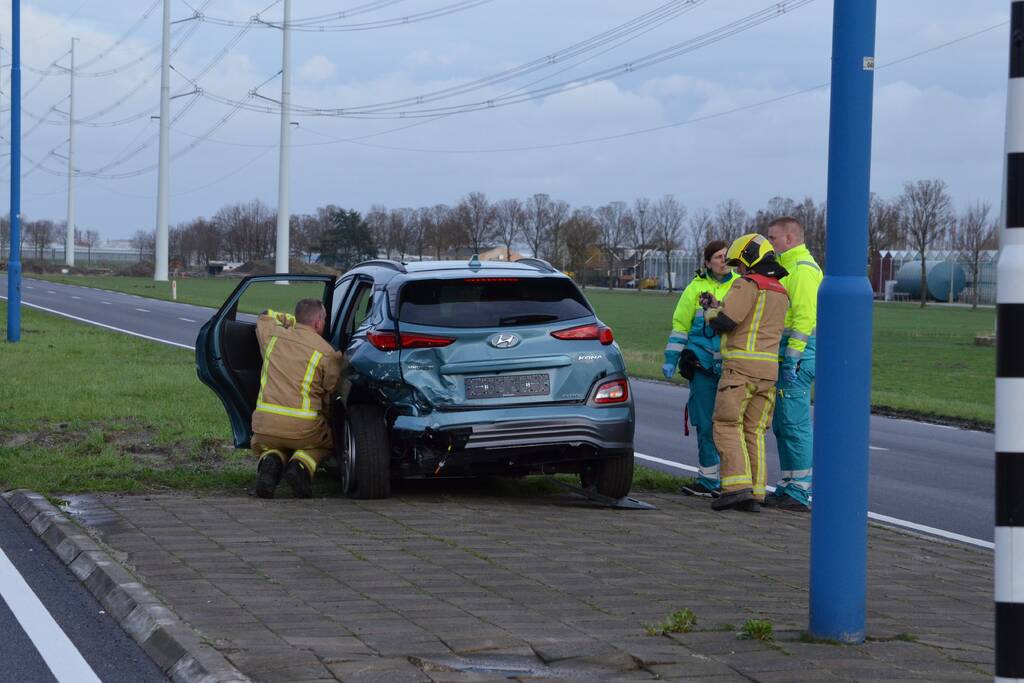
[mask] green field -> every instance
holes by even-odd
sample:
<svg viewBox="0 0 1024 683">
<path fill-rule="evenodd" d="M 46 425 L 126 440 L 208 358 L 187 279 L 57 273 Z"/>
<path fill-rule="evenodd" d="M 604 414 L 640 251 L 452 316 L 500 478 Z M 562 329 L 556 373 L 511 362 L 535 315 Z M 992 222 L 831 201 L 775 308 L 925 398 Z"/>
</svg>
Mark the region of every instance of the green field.
<svg viewBox="0 0 1024 683">
<path fill-rule="evenodd" d="M 27 488 L 46 494 L 94 491 L 148 491 L 166 489 L 245 489 L 253 483 L 254 461 L 248 452 L 233 449 L 228 419 L 217 397 L 197 379 L 192 352 L 85 325 L 25 308 L 23 312 L 21 343 L 0 345 L 0 490 Z M 545 480 L 530 478 L 524 481 L 488 480 L 479 486 L 500 495 L 535 495 L 562 490 Z M 633 486 L 639 490 L 677 491 L 682 479 L 638 467 Z M 316 478 L 316 494 L 340 495 L 335 479 L 325 472 Z M 6 302 L 0 301 L 0 335 L 6 336 Z"/>
<path fill-rule="evenodd" d="M 932 306 L 922 310 L 915 304 L 878 304 L 874 305 L 872 401 L 875 407 L 927 418 L 947 418 L 990 427 L 994 420 L 994 347 L 974 346 L 974 334 L 994 330 L 994 310 Z M 626 358 L 631 375 L 661 379 L 662 352 L 678 294 L 667 295 L 659 292 L 613 292 L 588 287 L 586 293 L 603 321 L 612 327 Z M 113 276 L 44 276 L 53 281 L 115 290 L 170 300 L 170 285 L 145 279 Z M 213 307 L 219 306 L 238 283 L 234 279 L 194 278 L 178 281 L 178 301 Z M 282 302 L 290 295 L 294 300 L 294 292 L 282 292 Z"/>
</svg>

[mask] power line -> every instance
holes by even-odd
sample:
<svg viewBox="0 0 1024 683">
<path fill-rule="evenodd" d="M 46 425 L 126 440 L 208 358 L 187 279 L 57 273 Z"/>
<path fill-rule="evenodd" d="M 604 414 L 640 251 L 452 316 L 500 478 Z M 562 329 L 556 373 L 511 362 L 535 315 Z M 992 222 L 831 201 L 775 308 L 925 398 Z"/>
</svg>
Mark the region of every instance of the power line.
<svg viewBox="0 0 1024 683">
<path fill-rule="evenodd" d="M 449 149 L 402 147 L 361 142 L 359 138 L 341 138 L 306 128 L 308 132 L 327 138 L 329 142 L 319 144 L 333 144 L 344 143 L 394 151 L 402 151 L 422 153 L 457 154 L 503 153 L 555 149 L 609 141 L 670 129 L 714 119 L 789 99 L 829 87 L 831 82 L 824 82 L 777 96 L 729 109 L 702 116 L 662 125 L 629 131 L 617 134 L 579 139 L 560 143 L 494 148 L 465 149 L 461 150 Z M 1009 21 L 1004 21 L 967 34 L 954 39 L 875 66 L 876 71 L 891 67 L 1008 25 Z"/>
<path fill-rule="evenodd" d="M 161 4 L 164 0 L 155 0 L 144 12 L 141 17 L 134 22 L 115 42 L 95 56 L 83 62 L 79 67 L 84 69 L 100 61 L 119 47 L 138 30 Z"/>
<path fill-rule="evenodd" d="M 390 103 L 342 108 L 324 108 L 294 105 L 290 109 L 294 115 L 367 119 L 404 119 L 472 112 L 512 105 L 547 96 L 567 92 L 643 69 L 694 51 L 751 29 L 809 4 L 816 0 L 782 0 L 756 12 L 700 35 L 627 62 L 580 77 L 520 93 L 512 93 L 477 101 L 440 107 L 411 109 L 395 111 L 397 105 Z M 233 100 L 206 91 L 206 96 L 223 104 L 238 104 Z M 420 104 L 439 99 L 447 99 L 450 94 L 412 98 Z M 256 93 L 257 98 L 278 105 L 276 111 L 280 111 L 280 103 L 272 98 Z M 254 111 L 276 110 L 258 106 L 250 107 Z"/>
</svg>

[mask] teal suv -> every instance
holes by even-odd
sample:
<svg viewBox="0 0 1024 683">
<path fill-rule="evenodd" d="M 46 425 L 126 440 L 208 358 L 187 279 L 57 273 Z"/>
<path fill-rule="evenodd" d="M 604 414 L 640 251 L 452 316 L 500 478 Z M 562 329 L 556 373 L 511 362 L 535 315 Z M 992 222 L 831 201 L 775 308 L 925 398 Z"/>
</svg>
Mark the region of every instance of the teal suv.
<svg viewBox="0 0 1024 683">
<path fill-rule="evenodd" d="M 361 263 L 342 276 L 274 275 L 247 277 L 199 333 L 195 349 L 199 377 L 221 398 L 230 419 L 236 447 L 247 447 L 251 437 L 251 415 L 258 395 L 261 364 L 253 316 L 237 311 L 246 290 L 259 283 L 321 285 L 330 323 L 324 333 L 333 347 L 344 350 L 351 363 L 335 397 L 330 416 L 335 436 L 335 458 L 345 494 L 362 498 L 388 497 L 392 478 L 577 473 L 583 485 L 613 499 L 627 495 L 632 484 L 635 408 L 623 358 L 610 328 L 604 325 L 573 281 L 540 259 L 481 263 L 474 259 L 468 263 L 443 261 L 406 263 L 380 260 Z"/>
</svg>

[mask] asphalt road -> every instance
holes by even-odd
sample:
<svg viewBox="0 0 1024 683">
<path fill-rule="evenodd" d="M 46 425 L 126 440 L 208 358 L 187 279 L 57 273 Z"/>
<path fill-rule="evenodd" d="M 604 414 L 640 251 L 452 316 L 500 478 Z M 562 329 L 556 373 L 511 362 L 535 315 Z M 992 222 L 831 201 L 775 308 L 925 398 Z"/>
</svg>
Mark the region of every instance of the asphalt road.
<svg viewBox="0 0 1024 683">
<path fill-rule="evenodd" d="M 43 682 L 57 680 L 41 653 L 46 650 L 51 660 L 64 674 L 62 681 L 90 681 L 89 668 L 103 683 L 147 683 L 167 680 L 154 663 L 87 591 L 76 578 L 22 521 L 4 501 L 0 500 L 0 548 L 86 663 L 76 668 L 72 650 L 62 650 L 54 646 L 54 637 L 37 644 L 27 633 L 34 627 L 20 622 L 6 600 L 0 597 L 0 679 L 8 681 Z M 2 590 L 14 600 L 24 601 L 13 581 L 5 581 Z M 25 619 L 34 623 L 47 617 L 36 612 Z"/>
<path fill-rule="evenodd" d="M 879 515 L 991 542 L 993 538 L 994 434 L 883 417 L 872 417 L 869 507 L 877 519 Z M 122 331 L 191 348 L 200 326 L 213 313 L 212 309 L 149 299 L 119 293 L 27 279 L 23 283 L 23 302 Z M 682 387 L 661 382 L 633 381 L 634 391 L 638 406 L 637 453 L 691 467 L 697 465 L 696 435 L 682 436 L 682 408 L 688 392 Z M 778 478 L 778 465 L 773 436 L 769 438 L 769 483 Z M 642 464 L 678 474 L 679 468 L 644 459 Z M 0 297 L 6 297 L 6 278 L 0 278 Z"/>
</svg>

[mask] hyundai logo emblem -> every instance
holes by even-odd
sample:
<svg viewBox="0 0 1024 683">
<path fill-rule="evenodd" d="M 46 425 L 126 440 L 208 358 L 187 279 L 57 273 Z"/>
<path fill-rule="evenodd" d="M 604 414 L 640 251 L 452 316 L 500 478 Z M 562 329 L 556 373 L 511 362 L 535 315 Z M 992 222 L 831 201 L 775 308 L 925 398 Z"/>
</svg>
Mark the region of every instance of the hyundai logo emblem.
<svg viewBox="0 0 1024 683">
<path fill-rule="evenodd" d="M 520 343 L 521 339 L 517 334 L 498 334 L 491 337 L 488 341 L 490 345 L 496 348 L 503 349 L 511 348 L 516 346 Z"/>
</svg>

